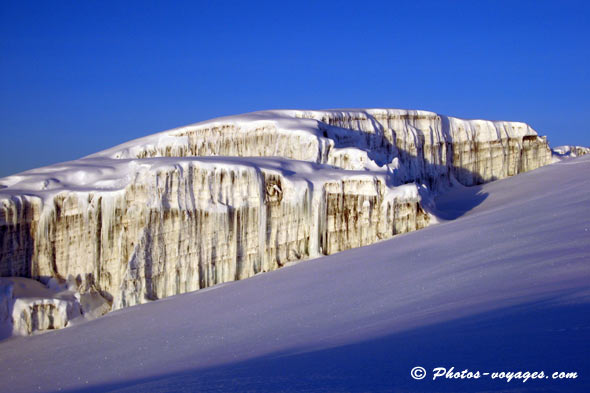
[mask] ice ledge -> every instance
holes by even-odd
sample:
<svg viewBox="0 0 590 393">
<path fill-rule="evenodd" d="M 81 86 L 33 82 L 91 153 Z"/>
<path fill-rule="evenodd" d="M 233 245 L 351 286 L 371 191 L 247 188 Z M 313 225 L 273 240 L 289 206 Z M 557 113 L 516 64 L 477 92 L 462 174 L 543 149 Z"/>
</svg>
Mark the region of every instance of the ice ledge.
<svg viewBox="0 0 590 393">
<path fill-rule="evenodd" d="M 10 336 L 23 336 L 63 328 L 84 320 L 93 319 L 110 311 L 111 307 L 107 301 L 94 291 L 83 294 L 78 293 L 76 283 L 68 282 L 60 283 L 54 278 L 48 280 L 48 285 L 32 279 L 21 277 L 2 277 L 0 281 L 0 339 Z"/>
</svg>

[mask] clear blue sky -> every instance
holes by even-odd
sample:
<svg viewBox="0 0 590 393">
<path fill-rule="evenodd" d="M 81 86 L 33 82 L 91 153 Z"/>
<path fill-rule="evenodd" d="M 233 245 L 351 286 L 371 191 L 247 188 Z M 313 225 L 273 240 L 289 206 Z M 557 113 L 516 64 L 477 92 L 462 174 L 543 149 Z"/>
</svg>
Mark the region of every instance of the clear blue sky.
<svg viewBox="0 0 590 393">
<path fill-rule="evenodd" d="M 422 109 L 461 117 L 526 121 L 555 145 L 566 144 L 590 145 L 590 1 L 385 1 L 325 2 L 319 1 L 271 2 L 40 1 L 36 2 L 0 0 L 0 176 L 51 163 L 74 159 L 143 135 L 223 115 L 278 108 L 384 107 Z"/>
</svg>

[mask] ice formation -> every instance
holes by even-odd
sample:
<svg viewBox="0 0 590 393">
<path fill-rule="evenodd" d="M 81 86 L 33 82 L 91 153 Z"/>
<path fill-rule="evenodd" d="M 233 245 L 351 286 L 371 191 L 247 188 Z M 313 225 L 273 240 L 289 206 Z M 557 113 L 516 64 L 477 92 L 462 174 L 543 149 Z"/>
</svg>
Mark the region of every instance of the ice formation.
<svg viewBox="0 0 590 393">
<path fill-rule="evenodd" d="M 588 154 L 590 154 L 590 147 L 575 146 L 565 145 L 563 146 L 559 146 L 552 149 L 554 154 L 559 158 L 578 157 Z"/>
<path fill-rule="evenodd" d="M 372 109 L 314 111 L 292 110 L 258 112 L 206 121 L 141 138 L 78 160 L 45 167 L 0 179 L 0 276 L 75 279 L 81 289 L 107 299 L 115 309 L 244 278 L 280 267 L 287 263 L 365 245 L 427 226 L 431 218 L 428 212 L 428 197 L 456 182 L 473 185 L 518 174 L 550 163 L 552 159 L 546 140 L 525 123 L 459 119 L 424 111 Z"/>
<path fill-rule="evenodd" d="M 75 280 L 70 279 L 66 281 L 50 277 L 46 285 L 36 280 L 22 277 L 6 277 L 0 279 L 0 338 L 10 335 L 28 335 L 35 332 L 62 328 L 70 325 L 75 319 L 83 319 L 90 320 L 103 315 L 112 309 L 110 303 L 95 290 L 88 288 L 79 288 Z"/>
</svg>

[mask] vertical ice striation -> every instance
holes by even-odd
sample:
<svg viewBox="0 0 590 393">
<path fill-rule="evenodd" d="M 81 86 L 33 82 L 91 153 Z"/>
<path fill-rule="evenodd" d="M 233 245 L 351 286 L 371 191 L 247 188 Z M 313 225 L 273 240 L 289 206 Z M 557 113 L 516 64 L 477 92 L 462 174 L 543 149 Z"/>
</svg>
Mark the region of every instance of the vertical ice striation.
<svg viewBox="0 0 590 393">
<path fill-rule="evenodd" d="M 436 188 L 448 182 L 449 177 L 453 176 L 466 185 L 471 185 L 502 178 L 539 167 L 551 162 L 551 152 L 546 141 L 525 123 L 481 120 L 465 120 L 425 111 L 386 109 L 365 109 L 367 110 L 289 111 L 266 111 L 217 119 L 172 130 L 135 140 L 96 154 L 90 157 L 127 158 L 203 156 L 278 157 L 333 165 L 349 170 L 375 169 L 392 165 L 397 157 L 399 166 L 393 167 L 398 183 L 420 181 Z"/>
<path fill-rule="evenodd" d="M 278 268 L 290 262 L 357 247 L 427 226 L 430 220 L 421 203 L 419 187 L 435 192 L 449 186 L 454 179 L 468 186 L 529 171 L 552 161 L 546 140 L 524 123 L 463 120 L 423 111 L 372 109 L 316 111 L 268 111 L 218 119 L 145 137 L 75 161 L 47 167 L 0 179 L 0 276 L 75 279 L 82 293 L 97 294 L 119 308 L 248 277 Z"/>
<path fill-rule="evenodd" d="M 63 282 L 50 278 L 47 286 L 38 281 L 20 277 L 12 277 L 10 278 L 0 278 L 0 335 L 6 335 L 7 330 L 15 335 L 27 335 L 35 332 L 62 328 L 68 326 L 73 319 L 81 317 L 84 312 L 88 313 L 93 318 L 104 314 L 107 310 L 107 302 L 97 294 L 86 294 L 82 296 L 75 291 L 76 284 Z"/>
</svg>

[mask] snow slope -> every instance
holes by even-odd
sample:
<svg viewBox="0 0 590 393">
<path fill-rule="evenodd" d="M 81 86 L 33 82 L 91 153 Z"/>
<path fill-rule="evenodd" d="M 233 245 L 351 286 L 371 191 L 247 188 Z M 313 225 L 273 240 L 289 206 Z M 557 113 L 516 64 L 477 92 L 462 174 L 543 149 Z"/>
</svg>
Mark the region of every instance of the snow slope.
<svg viewBox="0 0 590 393">
<path fill-rule="evenodd" d="M 553 391 L 590 392 L 590 359 L 587 355 L 590 327 L 590 156 L 555 163 L 525 174 L 470 188 L 457 187 L 436 201 L 442 223 L 366 247 L 352 249 L 243 280 L 112 312 L 94 321 L 41 335 L 0 341 L 0 392 L 98 391 L 145 392 L 178 391 L 194 392 L 221 391 L 393 391 L 398 392 L 457 391 L 548 392 Z M 485 371 L 574 371 L 580 376 L 575 380 L 492 381 L 488 379 L 451 381 L 412 380 L 409 375 L 414 366 L 422 366 L 429 372 L 436 366 Z"/>
</svg>

